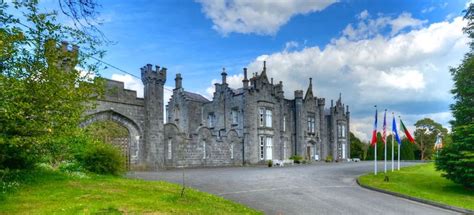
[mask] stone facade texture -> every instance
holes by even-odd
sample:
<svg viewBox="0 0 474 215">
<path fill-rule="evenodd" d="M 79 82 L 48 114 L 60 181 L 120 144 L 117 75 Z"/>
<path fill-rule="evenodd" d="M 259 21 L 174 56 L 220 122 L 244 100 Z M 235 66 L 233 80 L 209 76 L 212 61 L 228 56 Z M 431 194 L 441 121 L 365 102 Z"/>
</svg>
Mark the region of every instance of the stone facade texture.
<svg viewBox="0 0 474 215">
<path fill-rule="evenodd" d="M 349 136 L 350 116 L 349 107 L 342 104 L 341 95 L 334 105 L 332 100 L 329 108 L 325 108 L 325 99 L 316 97 L 313 93 L 312 79 L 305 93 L 301 90 L 294 91 L 294 99 L 284 98 L 283 83 L 273 83 L 273 79 L 268 80 L 265 62 L 262 71 L 249 79 L 245 70 L 241 88 L 233 89 L 228 86 L 225 69 L 221 74 L 223 82 L 215 84 L 215 92 L 211 101 L 204 96 L 183 90 L 181 73 L 175 76 L 175 88 L 172 96 L 166 107 L 167 111 L 167 124 L 163 118 L 163 92 L 166 79 L 166 69 L 156 66 L 154 70 L 150 64 L 141 69 L 142 80 L 144 84 L 144 99 L 135 97 L 137 92 L 125 89 L 122 82 L 107 80 L 107 89 L 105 97 L 99 101 L 96 108 L 87 112 L 88 118 L 81 126 L 85 126 L 98 120 L 114 120 L 128 129 L 130 134 L 129 161 L 131 169 L 152 169 L 181 167 L 230 166 L 265 163 L 269 160 L 287 160 L 296 155 L 308 160 L 323 160 L 330 156 L 336 160 L 343 160 L 350 157 Z"/>
</svg>

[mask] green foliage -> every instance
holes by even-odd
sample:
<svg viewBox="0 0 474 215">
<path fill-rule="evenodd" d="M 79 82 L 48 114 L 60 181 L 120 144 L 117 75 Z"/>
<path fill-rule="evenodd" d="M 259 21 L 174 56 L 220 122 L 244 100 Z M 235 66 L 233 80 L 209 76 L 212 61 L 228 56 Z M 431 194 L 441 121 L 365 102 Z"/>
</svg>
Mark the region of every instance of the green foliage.
<svg viewBox="0 0 474 215">
<path fill-rule="evenodd" d="M 93 101 L 102 93 L 103 80 L 90 78 L 98 71 L 99 64 L 92 64 L 87 60 L 92 56 L 101 57 L 104 53 L 96 49 L 101 42 L 84 32 L 59 24 L 56 19 L 56 12 L 40 12 L 36 1 L 13 1 L 8 3 L 0 2 L 0 22 L 2 26 L 0 32 L 0 166 L 4 168 L 25 168 L 32 167 L 32 161 L 40 161 L 45 151 L 51 160 L 61 160 L 62 149 L 56 138 L 73 135 L 77 132 L 79 123 L 82 119 L 82 112 L 93 105 Z M 72 48 L 56 46 L 58 41 L 68 41 L 76 45 Z M 9 7 L 13 7 L 16 13 L 8 15 Z M 89 74 L 83 74 L 75 68 L 81 68 Z M 80 53 L 77 46 L 81 47 Z"/>
<path fill-rule="evenodd" d="M 458 126 L 454 128 L 453 133 L 453 144 L 446 145 L 440 150 L 439 155 L 436 160 L 436 169 L 444 172 L 443 176 L 453 181 L 453 182 L 461 184 L 467 187 L 474 188 L 474 124 L 470 124 L 465 126 Z"/>
<path fill-rule="evenodd" d="M 81 160 L 83 164 L 85 169 L 92 172 L 100 174 L 110 174 L 117 175 L 124 172 L 124 159 L 119 150 L 109 144 L 97 143 L 90 146 L 85 152 Z"/>
<path fill-rule="evenodd" d="M 294 161 L 294 163 L 298 164 L 302 162 L 303 158 L 303 157 L 298 155 L 294 155 L 289 158 L 289 159 Z"/>
<path fill-rule="evenodd" d="M 365 144 L 351 132 L 350 133 L 350 157 L 353 158 L 359 158 L 362 160 L 366 159 L 365 158 L 364 154 L 367 149 L 367 145 Z"/>
<path fill-rule="evenodd" d="M 326 155 L 325 162 L 332 162 L 333 160 L 333 159 L 332 155 L 328 155 L 327 157 Z"/>
<path fill-rule="evenodd" d="M 99 140 L 106 143 L 112 143 L 112 141 L 116 138 L 128 137 L 129 133 L 127 129 L 123 126 L 111 120 L 106 120 L 104 121 L 98 121 L 91 124 L 84 129 L 84 131 L 86 134 L 94 139 Z"/>
<path fill-rule="evenodd" d="M 414 151 L 416 148 L 416 146 L 408 141 L 408 139 L 404 137 L 402 140 L 402 142 L 400 150 L 400 159 L 403 160 L 415 160 L 415 156 Z M 384 143 L 382 142 L 381 135 L 382 134 L 378 133 L 377 146 L 377 160 L 384 160 Z M 392 140 L 392 135 L 388 135 L 390 136 L 387 136 L 387 160 L 391 160 Z M 366 159 L 367 160 L 374 160 L 374 147 L 369 145 L 367 150 Z M 397 160 L 398 158 L 398 144 L 395 140 L 394 143 L 394 159 Z"/>
<path fill-rule="evenodd" d="M 466 189 L 462 186 L 446 179 L 442 177 L 440 173 L 435 170 L 433 163 L 429 163 L 402 168 L 400 171 L 390 172 L 390 171 L 386 174 L 390 180 L 389 182 L 384 181 L 385 174 L 377 174 L 379 175 L 370 174 L 359 177 L 359 183 L 365 185 L 406 195 L 454 206 L 474 210 L 474 196 L 471 190 Z"/>
<path fill-rule="evenodd" d="M 415 152 L 416 146 L 412 143 L 405 137 L 401 140 L 402 142 L 400 150 L 400 159 L 403 160 L 416 160 L 415 156 Z"/>
<path fill-rule="evenodd" d="M 472 189 L 474 186 L 474 101 L 474 14 L 474 4 L 471 3 L 466 11 L 464 17 L 467 21 L 467 25 L 463 30 L 469 36 L 471 49 L 465 56 L 462 62 L 458 67 L 450 69 L 454 83 L 454 88 L 450 91 L 454 96 L 455 103 L 450 106 L 455 119 L 451 121 L 452 129 L 452 143 L 445 145 L 440 151 L 439 155 L 436 160 L 436 169 L 444 172 L 443 176 L 455 182 L 463 185 Z"/>
<path fill-rule="evenodd" d="M 273 165 L 273 161 L 272 160 L 268 160 L 267 165 L 269 166 L 267 167 L 272 167 Z"/>
<path fill-rule="evenodd" d="M 447 129 L 442 127 L 442 125 L 436 122 L 429 118 L 423 118 L 425 119 L 418 120 L 415 124 L 416 129 L 414 133 L 415 137 L 415 141 L 418 146 L 420 153 L 420 159 L 423 160 L 427 159 L 431 159 L 434 149 L 434 144 L 438 135 L 440 135 L 443 137 L 447 135 L 448 131 Z"/>
</svg>

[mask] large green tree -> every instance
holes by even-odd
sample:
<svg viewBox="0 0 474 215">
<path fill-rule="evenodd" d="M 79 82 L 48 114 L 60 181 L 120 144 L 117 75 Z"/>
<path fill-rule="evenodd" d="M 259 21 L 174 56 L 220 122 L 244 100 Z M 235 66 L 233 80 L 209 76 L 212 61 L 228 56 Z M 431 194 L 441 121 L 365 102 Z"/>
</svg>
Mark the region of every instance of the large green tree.
<svg viewBox="0 0 474 215">
<path fill-rule="evenodd" d="M 46 153 L 43 146 L 47 145 L 53 141 L 55 137 L 72 135 L 78 131 L 78 125 L 82 118 L 82 113 L 92 104 L 96 97 L 101 95 L 102 87 L 101 80 L 91 78 L 97 74 L 100 65 L 87 60 L 93 57 L 100 58 L 104 53 L 97 48 L 102 42 L 98 39 L 83 31 L 65 26 L 56 21 L 57 13 L 53 11 L 39 11 L 38 2 L 34 1 L 14 1 L 7 3 L 0 3 L 0 144 L 0 168 L 24 168 L 38 159 L 34 156 Z M 67 41 L 75 45 L 71 47 L 59 41 Z M 7 13 L 14 10 L 14 14 Z"/>
<path fill-rule="evenodd" d="M 434 149 L 434 144 L 438 135 L 445 136 L 447 135 L 448 131 L 447 129 L 442 127 L 442 125 L 436 122 L 429 118 L 424 118 L 417 121 L 415 124 L 416 129 L 414 133 L 416 142 L 420 151 L 420 160 L 430 159 Z"/>
<path fill-rule="evenodd" d="M 462 184 L 467 187 L 474 188 L 474 86 L 474 4 L 470 4 L 465 11 L 464 19 L 467 19 L 467 26 L 463 29 L 470 39 L 470 50 L 465 56 L 461 64 L 457 67 L 450 69 L 454 83 L 454 87 L 451 92 L 454 96 L 455 103 L 450 106 L 455 119 L 451 121 L 452 129 L 452 143 L 447 145 L 441 150 L 439 155 L 436 160 L 436 168 L 444 172 L 443 176 L 457 183 Z"/>
<path fill-rule="evenodd" d="M 365 152 L 367 149 L 367 145 L 365 144 L 351 132 L 350 133 L 350 157 L 353 158 L 360 158 L 361 160 L 365 159 L 364 154 L 365 156 Z"/>
</svg>

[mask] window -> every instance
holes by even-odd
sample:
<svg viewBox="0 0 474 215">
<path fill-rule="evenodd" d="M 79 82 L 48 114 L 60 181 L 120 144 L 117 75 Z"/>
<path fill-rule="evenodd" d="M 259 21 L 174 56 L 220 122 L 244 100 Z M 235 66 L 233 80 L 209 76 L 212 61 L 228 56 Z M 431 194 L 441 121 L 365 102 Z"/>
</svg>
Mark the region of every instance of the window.
<svg viewBox="0 0 474 215">
<path fill-rule="evenodd" d="M 264 108 L 260 108 L 259 111 L 259 123 L 260 127 L 263 127 L 264 125 L 264 116 L 265 110 Z"/>
<path fill-rule="evenodd" d="M 206 159 L 206 142 L 204 141 L 202 141 L 203 149 L 203 159 Z"/>
<path fill-rule="evenodd" d="M 231 159 L 234 159 L 234 152 L 233 154 L 234 150 L 234 145 L 231 141 L 230 147 Z"/>
<path fill-rule="evenodd" d="M 344 138 L 345 136 L 346 138 L 346 132 L 345 125 L 341 124 L 339 124 L 338 127 L 338 137 Z"/>
<path fill-rule="evenodd" d="M 208 126 L 209 128 L 213 128 L 215 123 L 215 117 L 213 113 L 209 113 L 208 118 Z"/>
<path fill-rule="evenodd" d="M 311 133 L 315 133 L 315 119 L 314 115 L 311 115 L 311 113 L 308 117 L 307 121 L 308 125 L 308 132 Z"/>
<path fill-rule="evenodd" d="M 272 160 L 272 137 L 266 137 L 266 160 Z"/>
<path fill-rule="evenodd" d="M 285 133 L 286 129 L 286 116 L 284 116 L 283 119 L 283 130 Z"/>
<path fill-rule="evenodd" d="M 265 121 L 266 123 L 266 127 L 267 127 L 271 128 L 272 126 L 272 111 L 268 109 L 266 111 L 266 117 Z"/>
<path fill-rule="evenodd" d="M 286 160 L 287 155 L 286 157 L 287 153 L 287 144 L 285 140 L 283 143 L 283 160 Z"/>
<path fill-rule="evenodd" d="M 172 139 L 170 139 L 172 138 L 168 139 L 168 159 L 172 159 Z"/>
<path fill-rule="evenodd" d="M 264 160 L 264 152 L 265 140 L 265 136 L 260 136 L 260 154 L 259 152 L 260 156 L 260 160 Z"/>
<path fill-rule="evenodd" d="M 238 124 L 238 110 L 234 109 L 231 111 L 232 123 L 233 124 Z"/>
</svg>

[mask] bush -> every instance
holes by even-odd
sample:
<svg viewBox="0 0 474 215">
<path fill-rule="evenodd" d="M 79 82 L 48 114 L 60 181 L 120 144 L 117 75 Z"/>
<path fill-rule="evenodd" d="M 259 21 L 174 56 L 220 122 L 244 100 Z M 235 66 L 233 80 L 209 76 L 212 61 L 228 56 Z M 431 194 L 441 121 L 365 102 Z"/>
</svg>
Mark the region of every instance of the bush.
<svg viewBox="0 0 474 215">
<path fill-rule="evenodd" d="M 33 144 L 29 143 L 30 141 L 26 139 L 18 138 L 13 138 L 9 139 L 0 137 L 0 169 L 29 169 L 33 168 L 35 163 L 38 159 L 36 149 Z"/>
<path fill-rule="evenodd" d="M 273 165 L 273 161 L 272 160 L 268 160 L 268 167 L 272 167 Z"/>
<path fill-rule="evenodd" d="M 302 163 L 300 162 L 304 159 L 302 157 L 297 155 L 294 155 L 289 158 L 289 159 L 295 161 L 293 162 L 297 164 Z"/>
<path fill-rule="evenodd" d="M 461 184 L 466 187 L 470 188 L 474 188 L 474 134 L 474 123 L 466 126 L 458 126 L 453 129 L 453 143 L 445 146 L 440 151 L 435 161 L 436 169 L 444 172 L 443 176 L 453 181 L 453 182 Z"/>
<path fill-rule="evenodd" d="M 333 157 L 330 155 L 328 155 L 325 160 L 325 162 L 332 162 L 333 161 Z"/>
<path fill-rule="evenodd" d="M 85 152 L 81 157 L 81 161 L 84 168 L 89 171 L 100 174 L 110 174 L 117 175 L 124 172 L 124 162 L 125 162 L 123 157 L 118 149 L 110 145 L 101 142 L 97 142 L 94 144 L 89 146 Z"/>
</svg>

